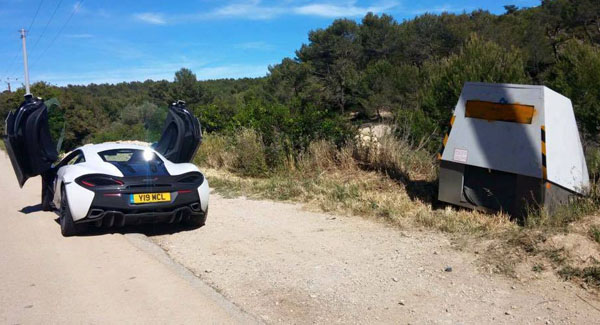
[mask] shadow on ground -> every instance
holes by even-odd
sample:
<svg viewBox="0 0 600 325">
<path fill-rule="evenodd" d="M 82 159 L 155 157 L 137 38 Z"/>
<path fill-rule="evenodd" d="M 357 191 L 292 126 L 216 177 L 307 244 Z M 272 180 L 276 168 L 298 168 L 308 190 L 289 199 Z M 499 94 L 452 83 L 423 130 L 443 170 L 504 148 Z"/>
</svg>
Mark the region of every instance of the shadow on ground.
<svg viewBox="0 0 600 325">
<path fill-rule="evenodd" d="M 38 205 L 33 205 L 25 207 L 18 211 L 24 214 L 28 214 L 37 212 L 42 211 L 42 205 L 40 204 L 36 204 Z"/>
<path fill-rule="evenodd" d="M 437 197 L 438 193 L 438 180 L 437 176 L 434 180 L 416 180 L 412 178 L 406 173 L 391 168 L 387 170 L 382 170 L 386 175 L 399 184 L 403 185 L 410 199 L 414 201 L 418 200 L 430 205 L 434 210 L 443 209 L 448 205 L 446 203 L 439 201 Z M 370 169 L 365 168 L 366 170 Z"/>
</svg>

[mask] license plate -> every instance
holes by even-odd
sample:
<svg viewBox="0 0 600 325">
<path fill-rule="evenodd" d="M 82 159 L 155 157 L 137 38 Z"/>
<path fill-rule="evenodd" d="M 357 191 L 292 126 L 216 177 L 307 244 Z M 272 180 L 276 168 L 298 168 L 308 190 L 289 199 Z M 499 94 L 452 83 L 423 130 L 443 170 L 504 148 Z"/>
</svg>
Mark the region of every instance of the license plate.
<svg viewBox="0 0 600 325">
<path fill-rule="evenodd" d="M 171 200 L 171 193 L 166 192 L 168 193 L 143 193 L 131 194 L 130 197 L 130 203 L 137 204 L 153 203 L 160 202 L 170 202 Z"/>
</svg>

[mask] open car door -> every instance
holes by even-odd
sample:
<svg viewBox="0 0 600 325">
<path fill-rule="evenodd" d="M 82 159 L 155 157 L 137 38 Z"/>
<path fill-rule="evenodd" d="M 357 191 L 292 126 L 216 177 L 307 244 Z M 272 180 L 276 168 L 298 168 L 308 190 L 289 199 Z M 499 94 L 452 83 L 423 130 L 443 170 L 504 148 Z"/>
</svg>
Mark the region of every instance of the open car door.
<svg viewBox="0 0 600 325">
<path fill-rule="evenodd" d="M 168 114 L 160 140 L 155 144 L 154 149 L 160 153 L 171 162 L 178 163 L 190 162 L 193 158 L 201 142 L 201 130 L 199 120 L 187 110 L 183 101 L 179 101 L 170 105 Z"/>
<path fill-rule="evenodd" d="M 56 147 L 50 133 L 48 122 L 48 110 L 42 99 L 32 97 L 30 94 L 16 111 L 10 111 L 5 122 L 5 134 L 3 138 L 5 145 L 20 186 L 22 187 L 28 178 L 40 175 L 49 170 L 58 157 Z"/>
</svg>

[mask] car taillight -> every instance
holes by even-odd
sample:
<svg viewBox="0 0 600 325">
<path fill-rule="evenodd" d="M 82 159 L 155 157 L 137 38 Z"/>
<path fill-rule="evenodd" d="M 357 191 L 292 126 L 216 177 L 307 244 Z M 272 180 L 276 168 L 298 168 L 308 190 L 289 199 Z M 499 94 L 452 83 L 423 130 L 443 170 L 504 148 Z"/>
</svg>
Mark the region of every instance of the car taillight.
<svg viewBox="0 0 600 325">
<path fill-rule="evenodd" d="M 122 181 L 109 176 L 92 175 L 90 176 L 85 176 L 78 179 L 77 182 L 81 185 L 86 187 L 107 186 L 120 186 L 124 184 Z"/>
<path fill-rule="evenodd" d="M 202 174 L 200 173 L 191 173 L 185 175 L 177 181 L 180 183 L 193 184 L 199 184 L 203 182 L 204 178 Z"/>
</svg>

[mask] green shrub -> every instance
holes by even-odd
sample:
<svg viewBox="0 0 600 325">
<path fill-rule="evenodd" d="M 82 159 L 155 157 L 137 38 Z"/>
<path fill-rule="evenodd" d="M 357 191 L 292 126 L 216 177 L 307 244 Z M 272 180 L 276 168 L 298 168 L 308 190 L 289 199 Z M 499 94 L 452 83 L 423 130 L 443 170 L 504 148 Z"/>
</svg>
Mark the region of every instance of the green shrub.
<svg viewBox="0 0 600 325">
<path fill-rule="evenodd" d="M 457 102 L 465 82 L 525 83 L 529 81 L 525 71 L 525 63 L 520 51 L 514 48 L 506 49 L 493 42 L 484 40 L 475 34 L 473 34 L 458 53 L 449 56 L 441 60 L 432 60 L 427 62 L 422 71 L 427 77 L 421 93 L 422 109 L 427 117 L 438 124 L 437 132 L 443 133 L 451 117 L 451 113 Z"/>
<path fill-rule="evenodd" d="M 595 226 L 591 226 L 589 230 L 589 235 L 591 239 L 600 244 L 600 226 L 594 225 Z"/>
<path fill-rule="evenodd" d="M 232 147 L 232 142 L 230 138 L 224 135 L 213 133 L 205 133 L 203 136 L 202 143 L 194 159 L 194 163 L 201 166 L 219 169 L 223 168 L 228 169 L 232 167 L 233 155 L 231 151 Z"/>
<path fill-rule="evenodd" d="M 268 170 L 265 154 L 266 154 L 265 147 L 260 134 L 254 130 L 250 129 L 242 129 L 234 136 L 233 151 L 234 156 L 231 168 L 235 172 L 245 176 L 265 176 Z"/>
</svg>

